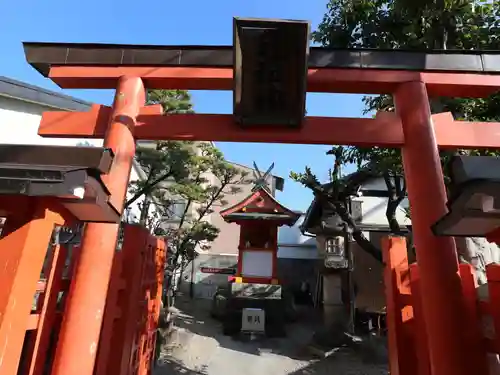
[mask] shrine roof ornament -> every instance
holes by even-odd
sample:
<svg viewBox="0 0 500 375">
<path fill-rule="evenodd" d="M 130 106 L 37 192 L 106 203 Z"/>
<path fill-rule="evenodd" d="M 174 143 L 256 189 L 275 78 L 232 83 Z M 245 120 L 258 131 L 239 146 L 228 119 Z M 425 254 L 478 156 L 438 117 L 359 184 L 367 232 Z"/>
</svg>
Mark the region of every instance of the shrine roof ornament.
<svg viewBox="0 0 500 375">
<path fill-rule="evenodd" d="M 273 162 L 263 175 L 254 161 L 254 175 L 256 178 L 254 187 L 252 189 L 252 193 L 240 202 L 220 212 L 221 215 L 226 222 L 238 222 L 242 220 L 268 220 L 276 222 L 280 225 L 294 225 L 300 216 L 300 214 L 293 211 L 280 204 L 272 195 L 271 189 L 268 184 L 269 177 L 274 166 Z"/>
<path fill-rule="evenodd" d="M 266 171 L 263 175 L 255 162 L 253 162 L 254 169 L 253 172 L 255 179 L 254 183 L 255 185 L 252 189 L 252 191 L 256 191 L 261 188 L 262 188 L 270 192 L 271 190 L 269 186 L 269 179 L 270 173 L 274 167 L 275 166 L 274 161 L 271 165 Z"/>
</svg>

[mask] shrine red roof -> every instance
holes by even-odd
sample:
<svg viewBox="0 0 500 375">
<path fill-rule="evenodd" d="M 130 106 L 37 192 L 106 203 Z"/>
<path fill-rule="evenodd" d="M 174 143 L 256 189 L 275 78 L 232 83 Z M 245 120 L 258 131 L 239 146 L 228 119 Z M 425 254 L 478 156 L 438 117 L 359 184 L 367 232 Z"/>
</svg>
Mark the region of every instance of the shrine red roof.
<svg viewBox="0 0 500 375">
<path fill-rule="evenodd" d="M 280 204 L 264 187 L 261 187 L 256 190 L 246 198 L 240 202 L 220 212 L 221 215 L 226 222 L 233 222 L 241 220 L 269 220 L 276 221 L 283 225 L 284 224 L 291 226 L 297 221 L 300 216 L 300 214 L 293 211 Z"/>
</svg>

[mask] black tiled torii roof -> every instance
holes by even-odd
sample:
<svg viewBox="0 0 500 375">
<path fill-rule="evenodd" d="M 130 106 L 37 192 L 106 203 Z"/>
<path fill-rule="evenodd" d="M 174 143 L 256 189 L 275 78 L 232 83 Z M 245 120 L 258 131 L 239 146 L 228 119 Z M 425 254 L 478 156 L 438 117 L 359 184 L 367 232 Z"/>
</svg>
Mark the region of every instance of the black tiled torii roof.
<svg viewBox="0 0 500 375">
<path fill-rule="evenodd" d="M 27 62 L 46 77 L 52 65 L 73 66 L 118 66 L 199 67 L 225 68 L 233 66 L 233 46 L 161 45 L 136 45 L 85 43 L 61 43 L 23 42 Z M 308 61 L 309 68 L 328 68 L 332 69 L 345 68 L 358 68 L 392 70 L 429 71 L 486 74 L 500 74 L 500 51 L 440 50 L 395 50 L 367 49 L 335 49 L 311 46 Z"/>
</svg>

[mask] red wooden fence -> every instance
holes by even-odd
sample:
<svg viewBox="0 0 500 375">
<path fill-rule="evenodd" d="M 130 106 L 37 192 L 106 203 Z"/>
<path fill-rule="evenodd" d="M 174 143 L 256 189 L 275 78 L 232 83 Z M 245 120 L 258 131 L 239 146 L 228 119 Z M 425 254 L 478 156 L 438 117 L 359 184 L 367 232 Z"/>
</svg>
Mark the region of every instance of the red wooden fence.
<svg viewBox="0 0 500 375">
<path fill-rule="evenodd" d="M 123 245 L 116 253 L 109 288 L 95 371 L 95 375 L 150 375 L 155 355 L 156 331 L 160 312 L 166 251 L 164 241 L 153 236 L 145 229 L 139 226 L 125 224 L 123 228 L 124 232 Z M 46 261 L 39 280 L 31 314 L 26 317 L 25 339 L 17 373 L 2 373 L 2 375 L 40 375 L 49 374 L 57 342 L 57 338 L 64 309 L 65 296 L 70 284 L 72 271 L 78 259 L 78 247 L 67 245 L 48 246 Z"/>
<path fill-rule="evenodd" d="M 427 342 L 427 332 L 421 302 L 425 296 L 421 293 L 419 283 L 419 270 L 417 264 L 408 264 L 406 243 L 404 238 L 394 237 L 386 237 L 382 244 L 386 266 L 385 271 L 385 279 L 387 307 L 387 318 L 389 349 L 389 362 L 391 375 L 438 375 L 432 373 Z M 478 297 L 477 286 L 472 266 L 468 264 L 460 264 L 459 272 L 465 304 L 464 324 L 460 329 L 465 330 L 467 339 L 466 346 L 467 354 L 466 365 L 472 375 L 489 375 L 488 353 L 495 354 L 500 353 L 500 334 L 487 334 L 484 328 L 485 321 L 492 320 L 495 332 L 500 332 L 500 274 L 500 265 L 492 264 L 487 266 L 487 272 L 489 297 L 487 301 L 480 301 Z"/>
<path fill-rule="evenodd" d="M 165 246 L 164 242 L 150 235 L 148 231 L 139 226 L 127 225 L 124 232 L 124 240 L 122 249 L 115 258 L 111 283 L 108 294 L 95 375 L 115 374 L 120 375 L 145 375 L 150 374 L 151 365 L 154 360 L 154 353 L 156 346 L 156 332 L 161 306 L 165 259 Z"/>
</svg>

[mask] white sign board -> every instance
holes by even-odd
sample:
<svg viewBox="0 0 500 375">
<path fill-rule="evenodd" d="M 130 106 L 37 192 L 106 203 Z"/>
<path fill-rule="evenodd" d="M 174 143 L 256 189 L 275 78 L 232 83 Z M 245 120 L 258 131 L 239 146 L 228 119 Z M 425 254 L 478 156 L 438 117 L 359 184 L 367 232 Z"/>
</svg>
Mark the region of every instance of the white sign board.
<svg viewBox="0 0 500 375">
<path fill-rule="evenodd" d="M 244 250 L 242 256 L 242 275 L 249 277 L 272 277 L 273 271 L 273 251 L 260 251 Z"/>
<path fill-rule="evenodd" d="M 242 311 L 242 331 L 259 332 L 265 332 L 265 311 L 261 309 L 251 308 L 244 308 Z"/>
</svg>

